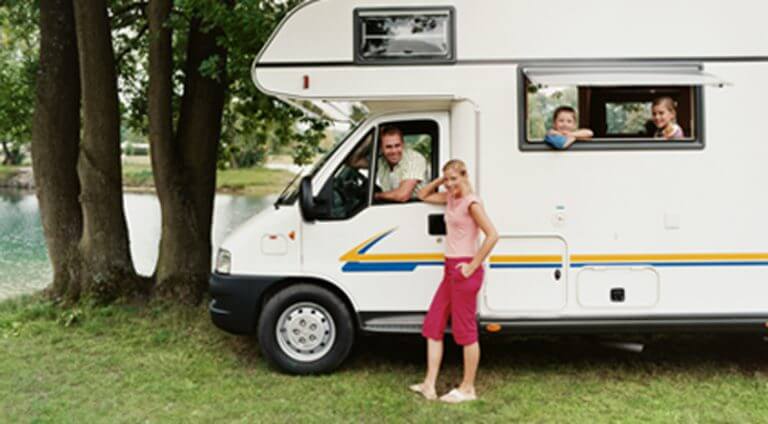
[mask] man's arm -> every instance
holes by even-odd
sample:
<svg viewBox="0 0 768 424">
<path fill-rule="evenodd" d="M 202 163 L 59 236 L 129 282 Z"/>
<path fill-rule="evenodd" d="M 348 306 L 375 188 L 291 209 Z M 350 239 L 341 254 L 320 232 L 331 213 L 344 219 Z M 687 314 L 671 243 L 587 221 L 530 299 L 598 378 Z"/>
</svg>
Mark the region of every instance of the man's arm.
<svg viewBox="0 0 768 424">
<path fill-rule="evenodd" d="M 401 182 L 398 188 L 389 191 L 376 193 L 374 195 L 374 200 L 382 200 L 394 202 L 406 202 L 411 199 L 413 191 L 420 180 L 414 179 L 409 179 Z"/>
</svg>

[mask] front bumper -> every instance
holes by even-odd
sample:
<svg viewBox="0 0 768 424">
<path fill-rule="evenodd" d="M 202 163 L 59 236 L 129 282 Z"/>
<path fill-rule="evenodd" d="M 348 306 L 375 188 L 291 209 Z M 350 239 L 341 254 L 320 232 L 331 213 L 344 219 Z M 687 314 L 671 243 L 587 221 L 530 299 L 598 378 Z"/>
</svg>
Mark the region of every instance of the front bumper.
<svg viewBox="0 0 768 424">
<path fill-rule="evenodd" d="M 213 272 L 209 279 L 209 291 L 212 299 L 209 305 L 209 311 L 213 323 L 221 329 L 234 334 L 253 334 L 256 330 L 257 321 L 264 295 L 268 288 L 279 281 L 281 277 L 269 276 L 224 275 Z"/>
</svg>

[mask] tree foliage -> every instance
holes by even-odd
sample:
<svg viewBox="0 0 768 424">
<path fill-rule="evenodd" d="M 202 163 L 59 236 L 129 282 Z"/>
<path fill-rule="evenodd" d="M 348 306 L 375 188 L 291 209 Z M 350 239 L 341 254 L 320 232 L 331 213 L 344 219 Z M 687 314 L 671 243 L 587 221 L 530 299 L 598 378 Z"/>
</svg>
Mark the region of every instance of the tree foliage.
<svg viewBox="0 0 768 424">
<path fill-rule="evenodd" d="M 228 92 L 222 122 L 221 145 L 218 154 L 219 168 L 252 166 L 263 162 L 267 154 L 282 150 L 290 152 L 295 162 L 301 164 L 309 162 L 320 151 L 319 144 L 329 123 L 322 120 L 304 116 L 302 112 L 259 91 L 251 80 L 251 65 L 270 35 L 288 11 L 299 4 L 301 0 L 238 0 L 231 9 L 214 0 L 176 0 L 168 25 L 175 34 L 173 42 L 174 73 L 173 77 L 174 111 L 178 111 L 183 89 L 188 30 L 194 16 L 202 18 L 205 32 L 215 26 L 224 29 L 219 42 L 229 50 L 226 68 Z M 37 25 L 38 3 L 27 0 L 6 0 L 0 3 L 0 109 L 0 140 L 20 151 L 29 142 L 37 55 L 38 34 Z M 126 130 L 144 136 L 148 135 L 147 106 L 149 30 L 146 9 L 148 2 L 139 0 L 108 0 L 117 69 L 122 121 Z M 220 58 L 211 57 L 201 64 L 200 69 L 205 75 L 212 75 Z M 175 112 L 174 123 L 179 118 Z"/>
<path fill-rule="evenodd" d="M 259 91 L 251 80 L 251 65 L 272 32 L 288 11 L 301 1 L 241 0 L 229 8 L 214 0 L 176 0 L 167 26 L 174 32 L 173 47 L 174 69 L 178 70 L 173 75 L 174 110 L 179 111 L 178 104 L 183 94 L 184 68 L 188 41 L 186 35 L 193 17 L 200 17 L 205 24 L 203 30 L 218 27 L 224 31 L 218 42 L 228 50 L 226 69 L 228 93 L 222 121 L 221 144 L 218 153 L 218 167 L 223 168 L 252 166 L 263 162 L 267 154 L 289 146 L 295 162 L 302 164 L 311 160 L 319 150 L 319 140 L 323 139 L 328 122 L 304 116 L 300 111 Z M 126 124 L 134 131 L 143 134 L 147 133 L 148 44 L 145 12 L 130 0 L 113 0 L 112 8 L 116 47 L 118 62 L 121 90 Z M 205 75 L 216 78 L 217 62 L 222 59 L 214 56 L 207 59 L 200 65 L 200 71 Z M 179 118 L 175 112 L 174 122 Z"/>
<path fill-rule="evenodd" d="M 37 15 L 37 9 L 32 2 L 13 0 L 0 4 L 0 142 L 3 148 L 4 164 L 19 164 L 23 159 L 23 146 L 29 143 L 31 135 L 35 74 L 37 70 L 37 32 L 35 26 Z"/>
<path fill-rule="evenodd" d="M 528 89 L 528 109 L 527 122 L 528 138 L 532 140 L 543 139 L 548 129 L 552 128 L 552 115 L 555 109 L 560 106 L 570 106 L 577 110 L 578 106 L 577 87 L 563 87 L 540 90 L 531 85 Z"/>
</svg>

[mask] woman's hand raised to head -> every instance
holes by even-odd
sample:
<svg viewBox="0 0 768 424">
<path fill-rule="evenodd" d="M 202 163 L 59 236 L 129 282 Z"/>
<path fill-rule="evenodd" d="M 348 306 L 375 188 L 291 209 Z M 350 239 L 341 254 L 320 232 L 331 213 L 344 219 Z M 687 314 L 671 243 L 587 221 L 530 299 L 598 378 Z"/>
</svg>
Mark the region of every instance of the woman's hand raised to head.
<svg viewBox="0 0 768 424">
<path fill-rule="evenodd" d="M 439 187 L 445 183 L 445 178 L 446 177 L 442 176 L 435 179 L 420 189 L 418 193 L 418 197 L 421 201 L 429 203 L 438 204 L 445 204 L 447 200 L 446 193 L 442 192 L 438 192 Z"/>
</svg>

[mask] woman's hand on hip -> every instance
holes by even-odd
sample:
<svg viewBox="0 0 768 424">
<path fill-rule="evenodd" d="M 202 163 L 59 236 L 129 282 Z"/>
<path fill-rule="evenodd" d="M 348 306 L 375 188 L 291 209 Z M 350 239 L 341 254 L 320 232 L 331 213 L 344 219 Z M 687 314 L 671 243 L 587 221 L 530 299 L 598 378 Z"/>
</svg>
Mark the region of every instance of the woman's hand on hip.
<svg viewBox="0 0 768 424">
<path fill-rule="evenodd" d="M 473 267 L 471 264 L 467 263 L 459 263 L 456 267 L 461 273 L 464 278 L 469 278 L 476 271 L 476 267 Z"/>
</svg>

